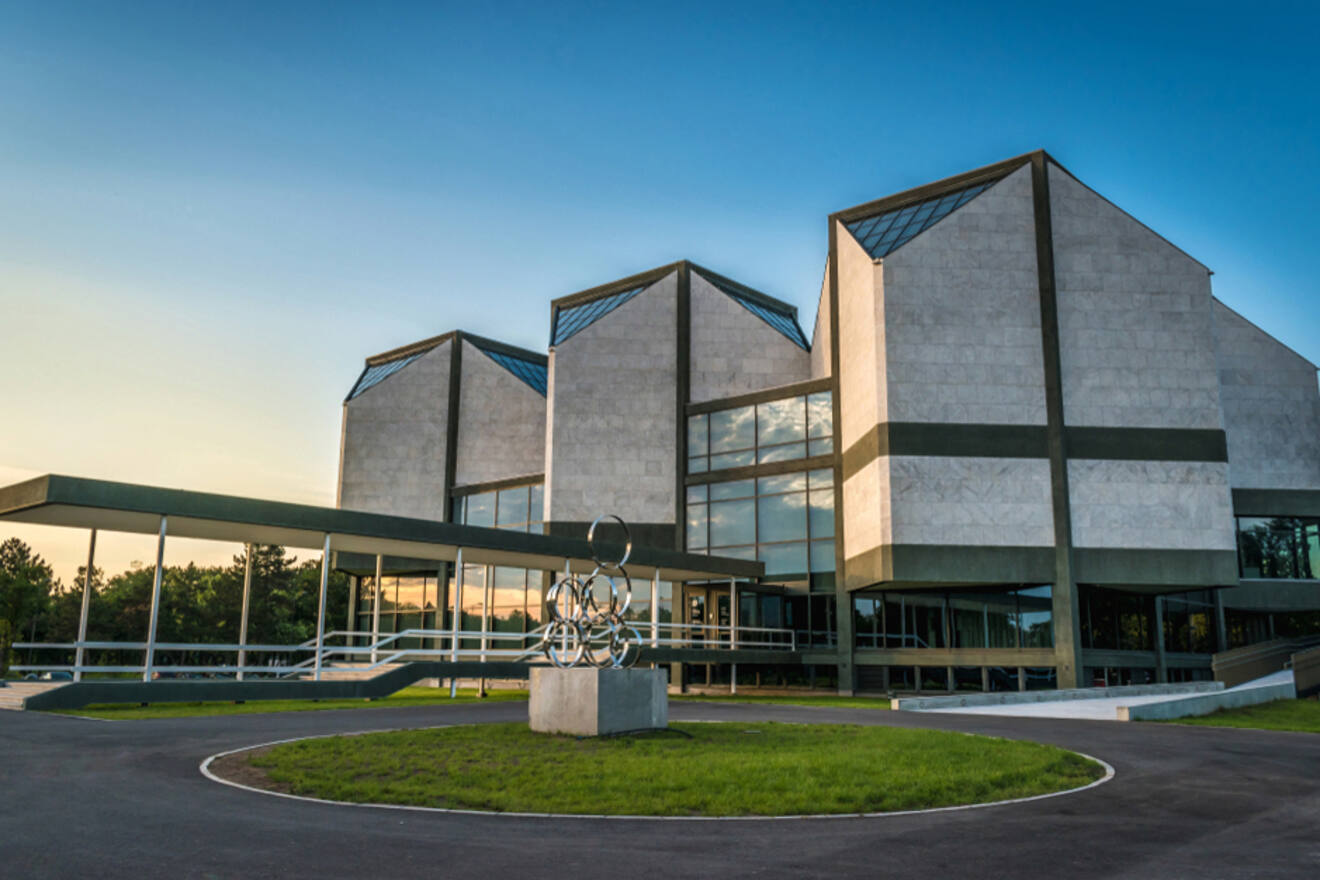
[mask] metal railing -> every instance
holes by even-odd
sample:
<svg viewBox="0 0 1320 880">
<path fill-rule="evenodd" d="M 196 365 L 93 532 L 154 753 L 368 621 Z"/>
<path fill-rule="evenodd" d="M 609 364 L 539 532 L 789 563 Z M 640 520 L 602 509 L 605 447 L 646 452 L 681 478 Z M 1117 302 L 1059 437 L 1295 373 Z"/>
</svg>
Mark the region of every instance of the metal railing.
<svg viewBox="0 0 1320 880">
<path fill-rule="evenodd" d="M 323 634 L 318 656 L 316 636 L 297 644 L 181 643 L 155 642 L 153 672 L 160 678 L 190 675 L 284 678 L 313 674 L 318 664 L 329 667 L 334 661 L 353 664 L 353 669 L 367 671 L 412 660 L 505 661 L 531 660 L 539 657 L 545 625 L 528 632 L 518 633 L 487 630 L 412 629 L 381 635 L 373 643 L 370 631 L 336 630 Z M 638 632 L 640 647 L 797 651 L 797 632 L 779 628 L 638 621 L 630 625 Z M 84 641 L 68 642 L 15 642 L 14 650 L 41 652 L 61 651 L 81 656 L 83 662 L 14 664 L 9 668 L 18 673 L 66 672 L 71 673 L 144 674 L 148 642 Z M 162 656 L 174 652 L 235 655 L 235 662 L 254 654 L 275 655 L 264 664 L 245 663 L 171 664 Z M 87 662 L 89 654 L 102 651 L 144 652 L 143 663 L 135 665 L 103 665 Z M 399 644 L 406 639 L 431 641 L 430 647 Z"/>
</svg>

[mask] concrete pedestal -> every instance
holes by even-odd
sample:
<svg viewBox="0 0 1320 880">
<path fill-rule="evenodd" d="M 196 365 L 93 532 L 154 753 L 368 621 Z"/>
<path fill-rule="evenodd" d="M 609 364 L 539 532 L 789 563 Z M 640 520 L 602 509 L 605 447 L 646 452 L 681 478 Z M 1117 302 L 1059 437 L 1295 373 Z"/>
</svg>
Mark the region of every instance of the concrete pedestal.
<svg viewBox="0 0 1320 880">
<path fill-rule="evenodd" d="M 594 736 L 640 730 L 667 728 L 667 684 L 664 669 L 619 669 L 532 667 L 530 679 L 530 726 L 533 731 L 588 736 Z"/>
</svg>

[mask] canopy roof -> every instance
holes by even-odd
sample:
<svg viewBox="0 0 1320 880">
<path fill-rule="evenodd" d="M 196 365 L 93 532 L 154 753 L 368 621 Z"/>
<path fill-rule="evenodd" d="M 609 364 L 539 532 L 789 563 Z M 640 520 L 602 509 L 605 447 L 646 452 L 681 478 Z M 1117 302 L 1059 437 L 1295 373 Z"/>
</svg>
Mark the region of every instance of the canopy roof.
<svg viewBox="0 0 1320 880">
<path fill-rule="evenodd" d="M 0 521 L 8 521 L 156 535 L 162 515 L 167 517 L 167 535 L 230 542 L 248 542 L 320 550 L 328 533 L 332 551 L 453 562 L 460 547 L 467 562 L 562 572 L 567 558 L 575 571 L 590 571 L 594 565 L 587 540 L 454 524 L 422 519 L 48 474 L 0 489 Z M 658 567 L 663 580 L 760 579 L 764 570 L 762 563 L 692 554 L 663 548 L 635 546 L 628 565 L 635 573 L 649 575 Z"/>
</svg>

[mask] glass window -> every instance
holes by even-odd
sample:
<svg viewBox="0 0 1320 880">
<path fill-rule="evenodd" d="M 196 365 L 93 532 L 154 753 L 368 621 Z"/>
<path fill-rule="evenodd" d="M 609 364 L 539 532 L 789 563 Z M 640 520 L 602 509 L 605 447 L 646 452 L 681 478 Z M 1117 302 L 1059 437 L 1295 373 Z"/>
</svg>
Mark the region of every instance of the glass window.
<svg viewBox="0 0 1320 880">
<path fill-rule="evenodd" d="M 464 524 L 485 527 L 495 527 L 495 510 L 496 498 L 495 493 L 481 493 L 467 496 Z"/>
<path fill-rule="evenodd" d="M 832 410 L 832 392 L 827 391 L 814 393 L 807 396 L 808 424 L 808 436 L 813 439 L 833 437 Z"/>
<path fill-rule="evenodd" d="M 1243 578 L 1261 578 L 1316 579 L 1320 574 L 1320 518 L 1286 517 L 1238 517 L 1240 571 Z"/>
<path fill-rule="evenodd" d="M 757 445 L 761 447 L 798 441 L 804 441 L 806 437 L 806 416 L 805 397 L 794 397 L 760 404 L 757 407 Z"/>
<path fill-rule="evenodd" d="M 710 544 L 712 548 L 732 545 L 751 544 L 755 542 L 755 501 L 751 499 L 744 500 L 713 502 L 709 505 Z"/>
<path fill-rule="evenodd" d="M 529 504 L 529 514 L 531 522 L 538 523 L 544 521 L 544 488 L 542 484 L 536 484 L 530 487 Z"/>
<path fill-rule="evenodd" d="M 808 569 L 808 545 L 803 541 L 777 544 L 763 545 L 758 549 L 758 557 L 765 567 L 766 575 L 804 574 Z"/>
<path fill-rule="evenodd" d="M 713 453 L 755 448 L 755 422 L 754 407 L 748 406 L 711 413 L 709 417 L 709 430 L 710 449 Z"/>
<path fill-rule="evenodd" d="M 805 493 L 796 492 L 787 494 L 771 495 L 761 495 L 757 502 L 757 541 L 761 543 L 787 541 L 798 541 L 807 539 L 807 523 Z M 795 570 L 804 572 L 808 569 L 804 566 Z"/>
<path fill-rule="evenodd" d="M 702 414 L 690 417 L 688 423 L 688 453 L 692 456 L 704 455 L 708 453 L 709 415 Z"/>
<path fill-rule="evenodd" d="M 730 482 L 709 484 L 709 496 L 712 501 L 751 497 L 755 496 L 755 482 L 751 480 L 741 480 Z"/>
<path fill-rule="evenodd" d="M 1052 592 L 1050 584 L 1018 590 L 1018 597 L 1020 642 L 1022 647 L 1053 647 L 1052 610 Z"/>
<path fill-rule="evenodd" d="M 529 520 L 528 512 L 529 508 L 529 486 L 501 490 L 498 494 L 498 514 L 496 522 L 497 526 L 503 527 L 513 525 L 525 525 Z"/>
<path fill-rule="evenodd" d="M 798 460 L 811 456 L 827 455 L 833 453 L 832 393 L 827 391 L 804 396 L 795 396 L 748 406 L 691 416 L 688 421 L 688 473 L 696 473 L 750 466 L 754 464 Z"/>
<path fill-rule="evenodd" d="M 687 509 L 687 549 L 693 551 L 704 550 L 708 547 L 707 529 L 708 523 L 707 510 L 704 504 L 696 505 L 690 504 Z"/>
</svg>

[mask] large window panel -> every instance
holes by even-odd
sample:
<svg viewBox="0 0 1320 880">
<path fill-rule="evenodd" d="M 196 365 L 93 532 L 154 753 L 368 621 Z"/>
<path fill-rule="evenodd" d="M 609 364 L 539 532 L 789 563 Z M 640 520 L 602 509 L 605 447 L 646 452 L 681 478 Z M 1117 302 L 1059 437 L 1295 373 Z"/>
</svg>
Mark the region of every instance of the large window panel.
<svg viewBox="0 0 1320 880">
<path fill-rule="evenodd" d="M 688 417 L 688 473 L 693 474 L 750 466 L 755 464 L 788 461 L 833 453 L 832 392 L 826 391 L 804 396 L 796 396 Z"/>
<path fill-rule="evenodd" d="M 709 425 L 710 453 L 727 452 L 754 448 L 756 444 L 756 434 L 755 407 L 749 406 L 710 413 Z"/>
<path fill-rule="evenodd" d="M 756 502 L 752 499 L 712 502 L 709 506 L 710 534 L 710 547 L 715 548 L 733 545 L 752 544 L 756 541 L 755 524 Z"/>
</svg>

